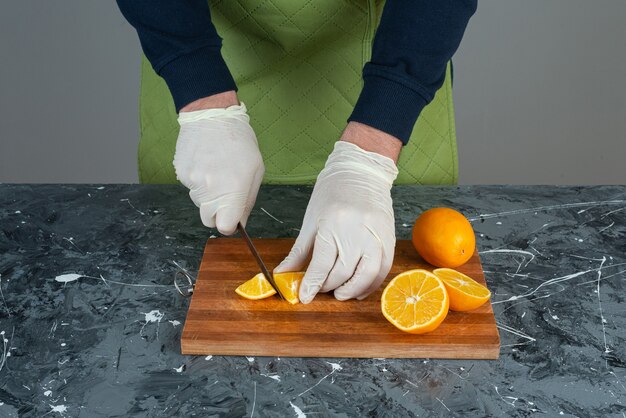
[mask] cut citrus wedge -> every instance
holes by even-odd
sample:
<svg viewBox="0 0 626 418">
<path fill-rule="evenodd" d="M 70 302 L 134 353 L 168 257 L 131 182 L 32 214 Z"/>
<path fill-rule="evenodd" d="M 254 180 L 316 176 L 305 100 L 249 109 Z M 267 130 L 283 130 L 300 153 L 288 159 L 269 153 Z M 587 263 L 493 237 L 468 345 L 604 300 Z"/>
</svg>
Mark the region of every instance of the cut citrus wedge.
<svg viewBox="0 0 626 418">
<path fill-rule="evenodd" d="M 276 291 L 265 277 L 263 273 L 259 273 L 249 280 L 237 287 L 235 291 L 237 294 L 247 299 L 254 300 L 264 299 L 276 294 Z"/>
<path fill-rule="evenodd" d="M 276 290 L 272 286 L 263 273 L 259 273 L 251 279 L 239 286 L 234 292 L 247 299 L 254 300 L 264 299 L 276 294 Z M 289 303 L 294 304 L 299 303 L 299 289 L 300 283 L 305 273 L 303 272 L 284 272 L 282 273 L 275 273 L 273 277 L 282 294 Z"/>
<path fill-rule="evenodd" d="M 399 329 L 408 333 L 419 334 L 430 332 L 437 328 L 445 318 L 448 312 L 449 304 L 449 297 L 442 281 L 433 274 L 423 269 L 417 269 L 404 272 L 392 279 L 383 292 L 381 299 L 381 306 L 382 312 L 386 319 Z"/>
<path fill-rule="evenodd" d="M 436 276 L 442 280 L 448 292 L 450 300 L 450 309 L 454 311 L 467 311 L 475 309 L 487 302 L 491 295 L 490 291 L 485 287 L 466 275 L 453 269 L 445 268 L 441 268 L 433 271 Z"/>
<path fill-rule="evenodd" d="M 274 273 L 273 277 L 276 284 L 279 288 L 281 293 L 289 303 L 294 304 L 299 303 L 299 289 L 301 281 L 305 274 L 305 272 L 284 272 L 282 273 Z"/>
</svg>

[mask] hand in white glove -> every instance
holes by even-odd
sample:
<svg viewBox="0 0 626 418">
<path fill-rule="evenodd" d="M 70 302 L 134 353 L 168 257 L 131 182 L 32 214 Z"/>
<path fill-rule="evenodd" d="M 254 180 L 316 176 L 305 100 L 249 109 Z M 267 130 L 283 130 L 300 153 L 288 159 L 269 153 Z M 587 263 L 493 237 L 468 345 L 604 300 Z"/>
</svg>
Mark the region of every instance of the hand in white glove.
<svg viewBox="0 0 626 418">
<path fill-rule="evenodd" d="M 395 246 L 395 225 L 390 190 L 398 172 L 394 163 L 391 159 L 376 153 L 365 151 L 356 145 L 348 142 L 338 141 L 328 159 L 324 169 L 320 172 L 307 208 L 300 233 L 289 255 L 275 270 L 276 272 L 295 271 L 302 269 L 312 249 L 312 258 L 300 287 L 299 298 L 302 303 L 309 303 L 319 291 L 324 292 L 335 290 L 334 295 L 338 300 L 363 299 L 379 287 L 391 268 Z"/>
<path fill-rule="evenodd" d="M 173 161 L 178 179 L 190 190 L 189 195 L 199 209 L 202 222 L 206 227 L 216 227 L 222 234 L 229 235 L 235 231 L 238 222 L 245 224 L 255 201 L 264 173 L 264 165 L 255 134 L 250 124 L 244 103 L 224 109 L 211 109 L 180 113 L 178 120 L 181 127 L 176 146 L 176 153 Z"/>
</svg>

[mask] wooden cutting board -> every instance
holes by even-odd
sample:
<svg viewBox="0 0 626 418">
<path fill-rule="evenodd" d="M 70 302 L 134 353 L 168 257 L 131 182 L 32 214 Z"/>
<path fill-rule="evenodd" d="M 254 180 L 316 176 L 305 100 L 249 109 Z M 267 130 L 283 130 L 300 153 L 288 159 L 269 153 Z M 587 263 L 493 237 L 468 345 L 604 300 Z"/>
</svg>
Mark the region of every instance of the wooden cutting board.
<svg viewBox="0 0 626 418">
<path fill-rule="evenodd" d="M 419 335 L 404 333 L 392 326 L 383 316 L 380 310 L 380 297 L 384 287 L 363 301 L 337 301 L 329 294 L 319 294 L 312 303 L 292 305 L 276 297 L 255 301 L 244 300 L 234 292 L 235 288 L 258 273 L 259 269 L 243 240 L 239 238 L 215 238 L 207 242 L 183 331 L 181 345 L 183 354 L 308 357 L 417 358 L 498 359 L 500 342 L 491 303 L 487 303 L 474 311 L 462 313 L 450 311 L 442 325 L 431 333 Z M 386 282 L 402 271 L 418 268 L 432 269 L 433 267 L 421 260 L 409 240 L 397 240 L 394 264 Z M 254 243 L 271 270 L 288 254 L 294 239 L 253 239 Z M 468 263 L 458 269 L 481 283 L 485 282 L 479 257 L 477 252 Z"/>
</svg>

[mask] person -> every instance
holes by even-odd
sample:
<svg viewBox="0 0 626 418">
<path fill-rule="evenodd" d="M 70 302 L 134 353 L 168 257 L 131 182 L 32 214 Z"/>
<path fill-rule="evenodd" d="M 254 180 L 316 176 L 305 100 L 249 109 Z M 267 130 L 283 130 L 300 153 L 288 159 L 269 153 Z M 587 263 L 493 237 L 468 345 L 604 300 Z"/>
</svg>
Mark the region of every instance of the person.
<svg viewBox="0 0 626 418">
<path fill-rule="evenodd" d="M 396 164 L 403 145 L 407 143 L 420 112 L 431 100 L 444 81 L 446 66 L 459 45 L 470 17 L 475 14 L 477 0 L 387 0 L 374 38 L 371 57 L 362 70 L 363 87 L 346 126 L 318 176 L 296 241 L 290 252 L 274 271 L 294 271 L 307 268 L 298 294 L 302 303 L 309 303 L 318 292 L 331 292 L 338 300 L 364 299 L 381 285 L 392 265 L 395 243 L 395 223 L 390 190 L 398 172 Z M 223 235 L 233 234 L 239 222 L 245 224 L 253 206 L 264 175 L 264 164 L 244 103 L 239 102 L 235 82 L 220 52 L 222 41 L 211 21 L 211 13 L 207 0 L 117 0 L 120 10 L 137 32 L 144 52 L 154 69 L 166 82 L 179 115 L 180 130 L 173 162 L 178 180 L 190 190 L 190 197 L 198 207 L 204 226 L 217 228 Z M 308 267 L 303 264 L 311 257 Z"/>
</svg>

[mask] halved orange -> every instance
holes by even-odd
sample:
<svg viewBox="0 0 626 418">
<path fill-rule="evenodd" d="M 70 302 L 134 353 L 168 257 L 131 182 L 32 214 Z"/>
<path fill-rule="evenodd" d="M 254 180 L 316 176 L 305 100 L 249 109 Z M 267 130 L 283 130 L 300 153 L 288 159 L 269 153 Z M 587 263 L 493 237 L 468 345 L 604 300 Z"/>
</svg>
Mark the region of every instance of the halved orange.
<svg viewBox="0 0 626 418">
<path fill-rule="evenodd" d="M 381 306 L 382 312 L 386 319 L 399 329 L 408 333 L 419 334 L 430 332 L 437 328 L 446 317 L 449 307 L 449 297 L 443 282 L 431 272 L 421 269 L 405 271 L 392 279 L 383 292 L 381 299 Z"/>
<path fill-rule="evenodd" d="M 239 286 L 235 290 L 235 292 L 246 299 L 257 300 L 266 298 L 276 294 L 276 291 L 265 277 L 263 273 L 259 273 L 249 280 Z"/>
<path fill-rule="evenodd" d="M 453 269 L 445 268 L 440 268 L 433 271 L 436 276 L 442 280 L 448 292 L 450 300 L 450 309 L 454 311 L 467 311 L 475 309 L 482 305 L 489 300 L 491 293 L 487 288 L 466 275 Z"/>
<path fill-rule="evenodd" d="M 247 299 L 254 300 L 264 299 L 276 294 L 276 290 L 272 286 L 263 273 L 259 273 L 251 279 L 239 286 L 234 292 Z M 273 277 L 282 294 L 289 303 L 294 304 L 300 303 L 298 298 L 300 282 L 304 276 L 305 272 L 284 272 L 282 273 L 275 273 Z"/>
</svg>

